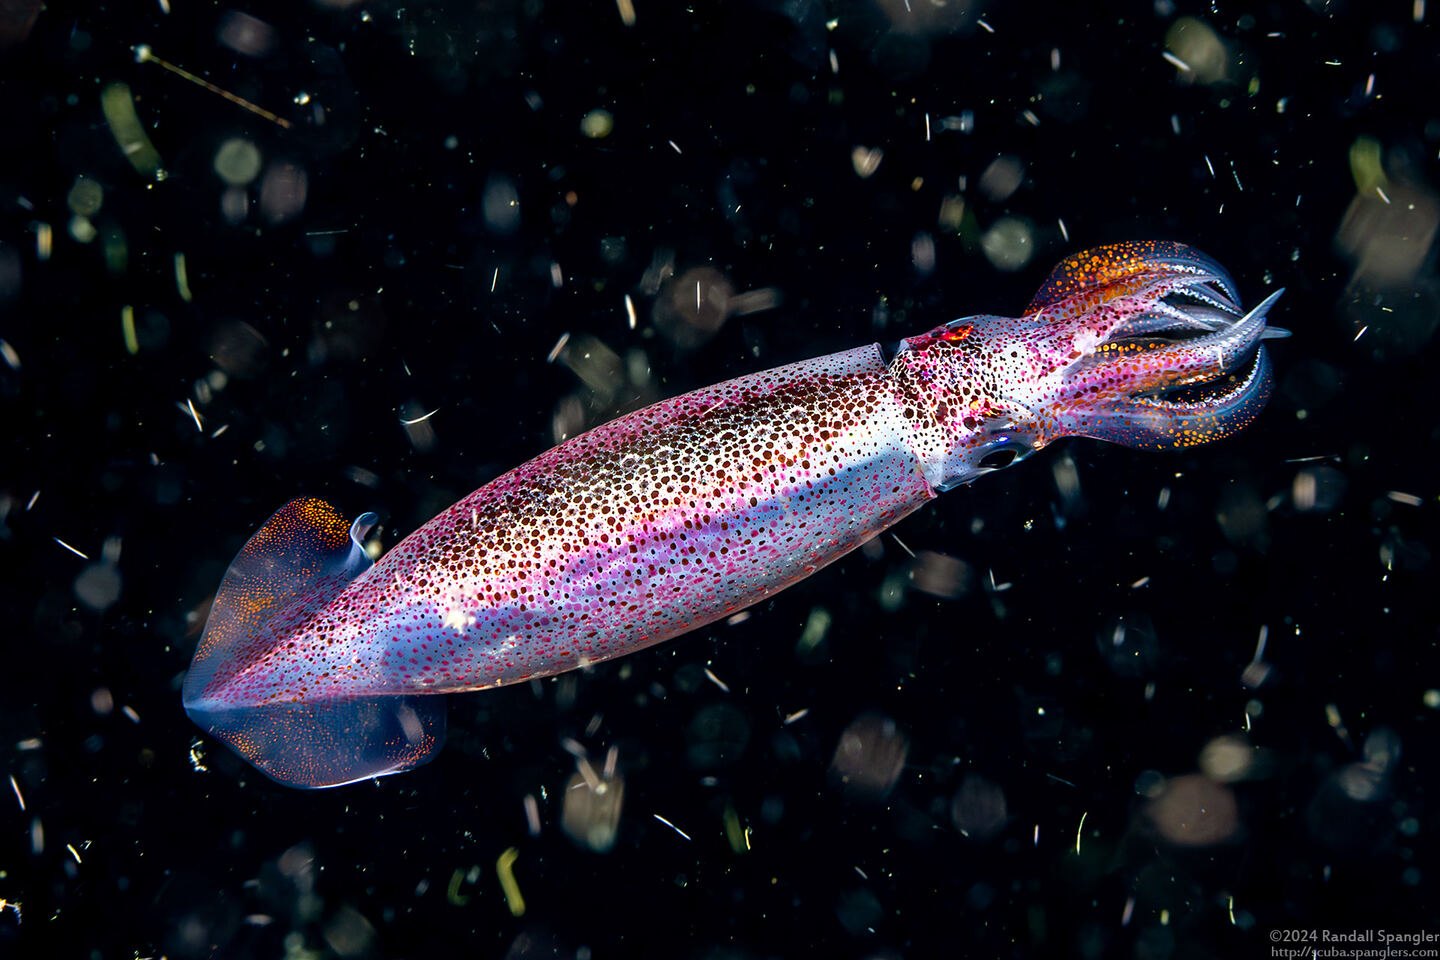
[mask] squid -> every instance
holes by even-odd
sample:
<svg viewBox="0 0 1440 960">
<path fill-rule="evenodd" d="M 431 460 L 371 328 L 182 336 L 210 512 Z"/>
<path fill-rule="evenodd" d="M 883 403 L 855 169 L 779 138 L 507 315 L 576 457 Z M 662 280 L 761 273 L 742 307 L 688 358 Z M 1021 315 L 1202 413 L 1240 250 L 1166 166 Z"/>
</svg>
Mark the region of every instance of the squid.
<svg viewBox="0 0 1440 960">
<path fill-rule="evenodd" d="M 1253 422 L 1271 394 L 1272 372 L 1263 341 L 1285 333 L 1265 324 L 1280 290 L 1246 312 L 1231 276 L 1212 258 L 1174 242 L 1126 242 L 1072 255 L 1056 266 L 1021 317 L 978 315 L 955 320 L 891 346 L 872 344 L 759 372 L 647 406 L 574 437 L 488 483 L 433 518 L 372 563 L 364 544 L 379 518 L 367 512 L 350 521 L 322 499 L 299 498 L 282 507 L 247 541 L 224 576 L 183 686 L 183 706 L 193 721 L 276 782 L 296 788 L 330 787 L 409 770 L 435 756 L 445 737 L 445 694 L 481 690 L 569 671 L 632 653 L 736 613 L 813 574 L 947 491 L 1020 461 L 1063 436 L 1088 437 L 1142 449 L 1171 450 L 1218 441 Z"/>
</svg>

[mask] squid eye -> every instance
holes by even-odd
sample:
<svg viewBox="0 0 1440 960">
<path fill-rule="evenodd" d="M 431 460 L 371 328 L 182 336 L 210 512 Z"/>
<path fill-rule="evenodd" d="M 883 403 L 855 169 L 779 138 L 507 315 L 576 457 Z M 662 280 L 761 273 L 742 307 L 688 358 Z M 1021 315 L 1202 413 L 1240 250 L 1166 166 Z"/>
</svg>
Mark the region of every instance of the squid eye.
<svg viewBox="0 0 1440 960">
<path fill-rule="evenodd" d="M 998 470 L 1010 466 L 1018 458 L 1018 451 L 1014 448 L 1007 447 L 991 452 L 981 459 L 979 464 L 981 468 Z"/>
</svg>

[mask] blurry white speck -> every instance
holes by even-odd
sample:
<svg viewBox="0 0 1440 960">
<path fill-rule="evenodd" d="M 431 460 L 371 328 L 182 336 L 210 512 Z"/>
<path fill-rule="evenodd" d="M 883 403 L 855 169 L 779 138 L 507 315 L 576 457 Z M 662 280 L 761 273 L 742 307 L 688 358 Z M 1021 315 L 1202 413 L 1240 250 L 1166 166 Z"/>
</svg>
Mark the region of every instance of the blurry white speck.
<svg viewBox="0 0 1440 960">
<path fill-rule="evenodd" d="M 994 34 L 995 30 L 987 22 L 982 19 L 977 21 L 978 25 L 990 34 Z"/>
<path fill-rule="evenodd" d="M 669 146 L 679 155 L 684 155 L 679 145 L 673 140 L 667 140 Z"/>
<path fill-rule="evenodd" d="M 1165 60 L 1183 72 L 1191 72 L 1192 68 L 1184 61 L 1169 51 L 1166 51 L 1161 54 Z"/>
<path fill-rule="evenodd" d="M 708 665 L 704 671 L 707 678 L 724 693 L 730 693 L 730 688 L 722 681 L 718 677 Z"/>
<path fill-rule="evenodd" d="M 570 338 L 570 332 L 565 332 L 560 337 L 547 355 L 546 363 L 554 363 L 564 350 Z"/>
<path fill-rule="evenodd" d="M 689 842 L 692 838 L 677 826 L 664 817 L 656 813 L 651 813 L 655 819 L 669 827 Z"/>
<path fill-rule="evenodd" d="M 410 426 L 424 422 L 434 416 L 440 408 L 437 408 L 417 417 L 407 419 L 403 417 L 400 419 L 400 423 L 405 426 Z"/>
<path fill-rule="evenodd" d="M 57 537 L 51 537 L 54 541 L 63 548 L 84 559 L 89 560 L 88 555 Z"/>
</svg>

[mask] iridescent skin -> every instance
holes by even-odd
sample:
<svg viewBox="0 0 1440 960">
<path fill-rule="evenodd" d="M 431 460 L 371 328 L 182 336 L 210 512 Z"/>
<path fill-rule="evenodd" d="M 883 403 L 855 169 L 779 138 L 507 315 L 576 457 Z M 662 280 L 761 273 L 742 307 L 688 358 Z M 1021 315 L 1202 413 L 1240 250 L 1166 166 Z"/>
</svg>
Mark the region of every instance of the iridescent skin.
<svg viewBox="0 0 1440 960">
<path fill-rule="evenodd" d="M 1035 452 L 1056 438 L 1075 434 L 1164 450 L 1212 441 L 1241 428 L 1256 416 L 1270 392 L 1265 316 L 1276 295 L 1242 316 L 1233 284 L 1217 263 L 1177 243 L 1129 243 L 1078 254 L 1059 265 L 1021 318 L 976 315 L 905 340 L 891 356 L 876 344 L 757 373 L 652 405 L 572 439 L 498 478 L 442 512 L 370 566 L 359 545 L 375 515 L 347 524 L 336 510 L 319 500 L 300 499 L 283 508 L 246 544 L 222 584 L 184 689 L 190 715 L 273 778 L 294 786 L 329 786 L 407 769 L 430 758 L 444 737 L 443 701 L 428 695 L 482 689 L 553 674 L 628 654 L 734 613 L 816 572 L 947 490 Z"/>
</svg>

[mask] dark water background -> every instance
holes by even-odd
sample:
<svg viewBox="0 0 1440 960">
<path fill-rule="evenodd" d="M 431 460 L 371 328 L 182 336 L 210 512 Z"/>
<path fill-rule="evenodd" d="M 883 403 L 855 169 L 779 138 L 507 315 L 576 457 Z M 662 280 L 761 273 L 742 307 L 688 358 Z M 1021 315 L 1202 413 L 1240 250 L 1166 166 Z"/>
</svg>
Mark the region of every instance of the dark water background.
<svg viewBox="0 0 1440 960">
<path fill-rule="evenodd" d="M 5 424 L 0 466 L 0 755 L 0 889 L 0 955 L 8 957 L 1268 957 L 1277 931 L 1440 931 L 1437 847 L 1436 391 L 1437 10 L 1407 3 L 1034 4 L 637 1 L 632 27 L 610 3 L 140 3 L 51 6 L 25 36 L 26 2 L 11 0 L 0 66 L 0 397 Z M 637 403 L 803 357 L 914 333 L 967 312 L 1017 313 L 1057 259 L 1084 247 L 1139 237 L 1189 242 L 1227 264 L 1249 304 L 1281 285 L 1276 397 L 1253 428 L 1216 446 L 1163 456 L 1074 440 L 924 508 L 889 538 L 728 624 L 567 680 L 451 699 L 451 742 L 432 764 L 403 776 L 326 792 L 285 791 L 256 774 L 186 721 L 178 692 L 212 592 L 242 540 L 284 501 L 304 493 L 382 515 L 387 545 L 501 470 Z M 562 793 L 576 766 L 568 736 L 598 765 L 615 745 L 625 804 L 612 851 L 584 850 L 559 828 Z M 137 173 L 101 112 L 102 89 L 124 82 L 167 176 Z M 136 44 L 291 122 L 288 130 L 132 54 Z M 841 787 L 832 768 L 847 729 L 874 790 Z M 727 312 L 687 300 L 695 278 L 770 309 Z M 514 917 L 497 878 L 497 858 L 510 847 L 526 910 Z M 228 199 L 215 162 L 227 141 L 233 186 Z M 540 835 L 527 828 L 525 796 L 538 801 Z"/>
</svg>

